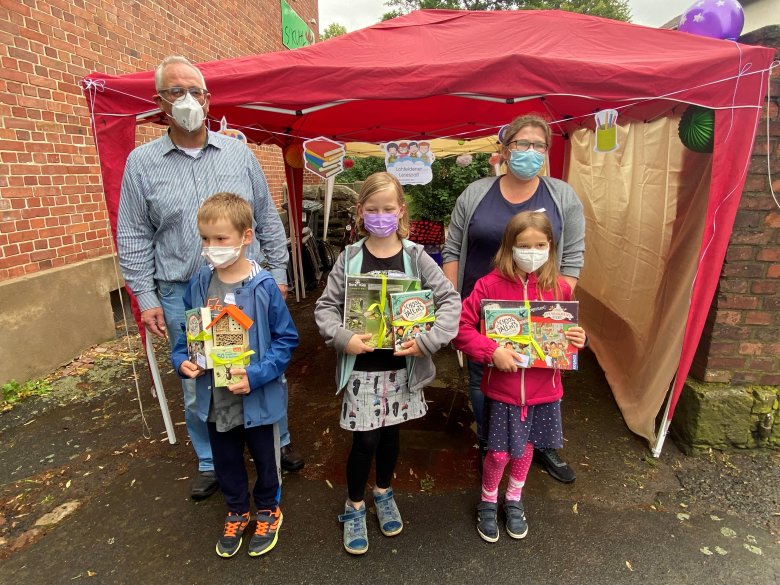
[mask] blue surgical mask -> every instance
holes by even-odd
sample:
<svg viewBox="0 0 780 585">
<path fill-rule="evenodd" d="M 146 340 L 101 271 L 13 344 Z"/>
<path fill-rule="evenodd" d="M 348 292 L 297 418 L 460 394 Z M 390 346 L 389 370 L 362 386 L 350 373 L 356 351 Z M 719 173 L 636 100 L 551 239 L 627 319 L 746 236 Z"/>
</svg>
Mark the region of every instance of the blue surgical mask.
<svg viewBox="0 0 780 585">
<path fill-rule="evenodd" d="M 524 151 L 511 150 L 510 158 L 507 164 L 509 169 L 517 178 L 526 180 L 531 179 L 537 175 L 541 169 L 545 159 L 544 154 L 539 153 L 532 149 Z"/>
</svg>

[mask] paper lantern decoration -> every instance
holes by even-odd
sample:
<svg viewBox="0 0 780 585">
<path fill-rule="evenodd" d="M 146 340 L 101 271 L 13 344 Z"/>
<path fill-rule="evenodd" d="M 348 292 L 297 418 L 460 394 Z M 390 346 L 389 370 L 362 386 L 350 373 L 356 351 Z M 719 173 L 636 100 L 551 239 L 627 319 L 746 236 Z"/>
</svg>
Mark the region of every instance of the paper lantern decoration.
<svg viewBox="0 0 780 585">
<path fill-rule="evenodd" d="M 473 161 L 473 158 L 471 154 L 461 154 L 456 159 L 456 164 L 461 167 L 465 167 L 470 165 Z"/>
<path fill-rule="evenodd" d="M 694 105 L 690 105 L 683 114 L 679 123 L 678 132 L 681 141 L 685 147 L 695 152 L 704 153 L 710 153 L 713 151 L 714 137 L 714 112 L 710 109 Z"/>
<path fill-rule="evenodd" d="M 304 151 L 302 143 L 294 143 L 286 147 L 284 151 L 284 158 L 286 163 L 293 168 L 303 168 L 304 164 Z"/>
<path fill-rule="evenodd" d="M 740 36 L 744 23 L 744 14 L 741 4 L 736 0 L 700 0 L 683 12 L 678 25 L 678 30 L 684 32 L 708 37 L 735 41 Z"/>
<path fill-rule="evenodd" d="M 344 158 L 343 161 L 343 168 L 345 169 L 349 169 L 354 167 L 355 162 L 353 159 L 349 158 Z"/>
<path fill-rule="evenodd" d="M 494 153 L 490 156 L 489 161 L 489 165 L 494 166 L 500 164 L 500 157 L 499 153 Z"/>
</svg>

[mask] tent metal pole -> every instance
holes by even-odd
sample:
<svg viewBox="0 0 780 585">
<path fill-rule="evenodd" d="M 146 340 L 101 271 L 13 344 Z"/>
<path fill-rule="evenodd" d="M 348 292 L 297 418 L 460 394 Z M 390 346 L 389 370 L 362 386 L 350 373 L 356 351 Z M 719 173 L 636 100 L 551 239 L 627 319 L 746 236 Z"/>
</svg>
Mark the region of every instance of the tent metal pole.
<svg viewBox="0 0 780 585">
<path fill-rule="evenodd" d="M 673 390 L 676 379 L 676 375 L 672 382 L 671 387 L 668 393 L 668 397 L 666 403 L 662 420 L 659 426 L 656 438 L 656 442 L 652 449 L 652 456 L 659 459 L 668 432 L 671 421 L 669 415 L 673 394 L 672 388 Z"/>
<path fill-rule="evenodd" d="M 158 399 L 168 438 L 169 444 L 177 444 L 174 428 L 168 407 L 163 385 L 161 379 L 155 353 L 154 347 L 151 339 L 152 335 L 147 329 L 145 333 L 147 359 L 152 377 L 155 393 Z"/>
</svg>

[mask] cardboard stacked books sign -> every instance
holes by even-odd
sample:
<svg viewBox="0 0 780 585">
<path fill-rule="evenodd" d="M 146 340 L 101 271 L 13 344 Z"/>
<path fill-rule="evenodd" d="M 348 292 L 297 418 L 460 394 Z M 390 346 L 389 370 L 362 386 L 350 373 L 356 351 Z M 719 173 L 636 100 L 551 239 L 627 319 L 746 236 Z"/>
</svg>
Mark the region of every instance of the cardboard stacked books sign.
<svg viewBox="0 0 780 585">
<path fill-rule="evenodd" d="M 337 174 L 343 170 L 343 164 L 342 160 L 346 153 L 343 144 L 326 139 L 322 138 L 304 141 L 304 150 L 305 168 L 324 178 Z"/>
<path fill-rule="evenodd" d="M 210 353 L 213 363 L 213 375 L 214 385 L 222 387 L 234 384 L 242 380 L 244 376 L 236 375 L 232 370 L 237 367 L 244 368 L 250 363 L 250 356 L 255 352 L 249 348 L 248 331 L 253 324 L 252 320 L 235 305 L 229 304 L 210 321 L 206 328 L 211 331 L 213 345 Z"/>
<path fill-rule="evenodd" d="M 359 334 L 372 334 L 371 338 L 364 343 L 374 348 L 381 349 L 393 349 L 390 294 L 420 290 L 420 281 L 401 272 L 392 272 L 386 275 L 348 275 L 345 292 L 344 328 Z"/>
<path fill-rule="evenodd" d="M 511 301 L 486 299 L 481 302 L 482 314 L 481 332 L 502 346 L 514 349 L 522 357 L 517 365 L 521 367 L 552 368 L 568 370 L 576 370 L 578 366 L 578 349 L 565 339 L 565 330 L 578 325 L 578 301 Z"/>
</svg>

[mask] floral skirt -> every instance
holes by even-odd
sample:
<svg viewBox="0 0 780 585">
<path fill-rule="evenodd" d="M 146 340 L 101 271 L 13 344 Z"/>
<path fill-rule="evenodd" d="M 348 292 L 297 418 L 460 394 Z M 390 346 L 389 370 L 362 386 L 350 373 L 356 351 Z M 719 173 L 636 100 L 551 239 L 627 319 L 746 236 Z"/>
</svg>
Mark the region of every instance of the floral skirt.
<svg viewBox="0 0 780 585">
<path fill-rule="evenodd" d="M 407 371 L 403 369 L 392 371 L 353 371 L 343 392 L 342 408 L 340 414 L 340 426 L 346 430 L 365 431 L 392 425 L 422 417 L 428 411 L 422 390 L 413 392 L 409 388 L 407 382 Z"/>
</svg>

